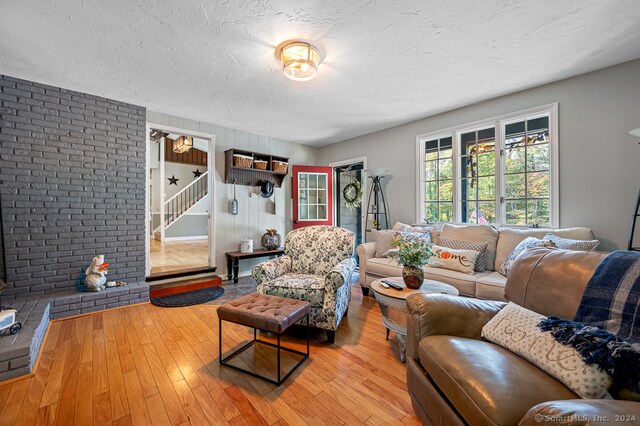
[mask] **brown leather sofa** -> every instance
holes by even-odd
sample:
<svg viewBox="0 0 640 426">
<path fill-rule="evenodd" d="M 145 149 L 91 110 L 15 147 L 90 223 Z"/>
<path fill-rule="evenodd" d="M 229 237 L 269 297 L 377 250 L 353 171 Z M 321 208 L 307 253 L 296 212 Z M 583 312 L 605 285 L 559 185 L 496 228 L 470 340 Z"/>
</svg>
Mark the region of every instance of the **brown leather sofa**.
<svg viewBox="0 0 640 426">
<path fill-rule="evenodd" d="M 506 303 L 459 297 L 417 294 L 408 297 L 407 383 L 415 413 L 424 424 L 441 425 L 470 425 L 613 424 L 640 424 L 640 402 L 617 400 L 593 400 L 581 399 L 564 385 L 529 362 L 501 347 L 481 338 L 481 329 Z M 595 268 L 606 254 L 593 252 L 579 252 L 540 248 L 524 252 L 514 266 L 505 287 L 505 299 L 542 314 L 573 318 L 585 287 Z M 621 398 L 621 392 L 616 394 L 616 398 Z M 635 395 L 626 394 L 633 399 Z"/>
</svg>

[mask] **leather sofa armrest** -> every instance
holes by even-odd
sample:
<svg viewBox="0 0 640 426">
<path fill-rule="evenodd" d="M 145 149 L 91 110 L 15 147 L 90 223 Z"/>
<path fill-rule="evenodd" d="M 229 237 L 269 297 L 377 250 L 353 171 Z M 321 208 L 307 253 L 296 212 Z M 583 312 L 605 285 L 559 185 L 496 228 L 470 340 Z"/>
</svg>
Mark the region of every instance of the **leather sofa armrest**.
<svg viewBox="0 0 640 426">
<path fill-rule="evenodd" d="M 559 425 L 589 425 L 638 424 L 640 420 L 640 402 L 617 400 L 593 400 L 583 399 L 581 400 L 572 400 L 550 401 L 539 404 L 531 408 L 522 419 L 519 424 L 520 426 Z"/>
<path fill-rule="evenodd" d="M 418 357 L 417 348 L 420 340 L 430 335 L 447 335 L 477 339 L 481 339 L 481 333 L 483 326 L 505 306 L 506 302 L 491 301 L 446 295 L 418 293 L 408 296 L 406 301 L 408 310 L 407 327 L 407 344 L 406 351 L 407 357 L 414 357 L 417 361 Z"/>
<path fill-rule="evenodd" d="M 362 286 L 368 287 L 366 278 L 367 264 L 367 259 L 375 257 L 375 242 L 367 242 L 369 243 L 364 243 L 357 246 L 356 251 L 359 257 L 359 277 L 360 275 L 359 284 Z"/>
<path fill-rule="evenodd" d="M 256 281 L 259 286 L 278 277 L 291 272 L 292 268 L 292 259 L 288 254 L 257 264 L 252 270 L 252 276 Z"/>
</svg>

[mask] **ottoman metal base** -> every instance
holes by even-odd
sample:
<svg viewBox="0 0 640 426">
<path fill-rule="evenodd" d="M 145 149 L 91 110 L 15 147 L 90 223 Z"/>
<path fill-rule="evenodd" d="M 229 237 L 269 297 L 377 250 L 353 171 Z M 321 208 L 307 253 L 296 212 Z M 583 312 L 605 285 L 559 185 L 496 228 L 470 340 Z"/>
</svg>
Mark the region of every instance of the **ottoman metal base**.
<svg viewBox="0 0 640 426">
<path fill-rule="evenodd" d="M 306 318 L 307 338 L 307 348 L 306 353 L 282 346 L 281 343 L 281 335 L 276 333 L 277 337 L 277 344 L 257 339 L 257 330 L 268 332 L 268 330 L 263 330 L 252 326 L 254 333 L 253 340 L 244 345 L 229 355 L 223 358 L 222 351 L 222 324 L 223 320 L 219 318 L 219 364 L 225 366 L 232 368 L 236 370 L 279 386 L 305 361 L 309 358 L 310 339 L 309 334 L 309 315 L 308 313 L 296 323 L 301 323 L 303 318 Z M 277 381 L 231 364 L 227 362 L 232 358 L 238 355 L 256 343 L 258 343 L 277 348 Z M 281 377 L 281 350 L 303 356 L 293 368 L 283 377 Z"/>
</svg>

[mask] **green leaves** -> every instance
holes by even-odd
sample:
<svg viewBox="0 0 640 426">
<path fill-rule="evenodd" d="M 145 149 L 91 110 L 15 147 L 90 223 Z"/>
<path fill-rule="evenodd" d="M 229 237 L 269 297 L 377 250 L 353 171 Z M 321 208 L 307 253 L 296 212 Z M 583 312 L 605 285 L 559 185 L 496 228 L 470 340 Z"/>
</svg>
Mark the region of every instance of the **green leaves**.
<svg viewBox="0 0 640 426">
<path fill-rule="evenodd" d="M 420 267 L 427 264 L 434 263 L 429 259 L 434 254 L 432 250 L 432 245 L 427 238 L 419 234 L 414 235 L 406 234 L 397 238 L 393 243 L 394 246 L 398 247 L 398 252 L 397 259 L 399 264 L 406 266 L 411 266 Z"/>
</svg>

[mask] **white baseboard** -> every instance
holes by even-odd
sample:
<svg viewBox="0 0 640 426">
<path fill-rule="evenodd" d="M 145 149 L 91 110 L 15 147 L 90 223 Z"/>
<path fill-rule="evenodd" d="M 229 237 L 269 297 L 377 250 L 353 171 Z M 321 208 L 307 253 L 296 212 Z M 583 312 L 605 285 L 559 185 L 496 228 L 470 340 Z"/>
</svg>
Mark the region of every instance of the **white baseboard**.
<svg viewBox="0 0 640 426">
<path fill-rule="evenodd" d="M 204 240 L 208 239 L 208 238 L 207 234 L 203 236 L 196 236 L 176 237 L 165 237 L 165 241 L 178 241 L 197 240 Z"/>
</svg>

